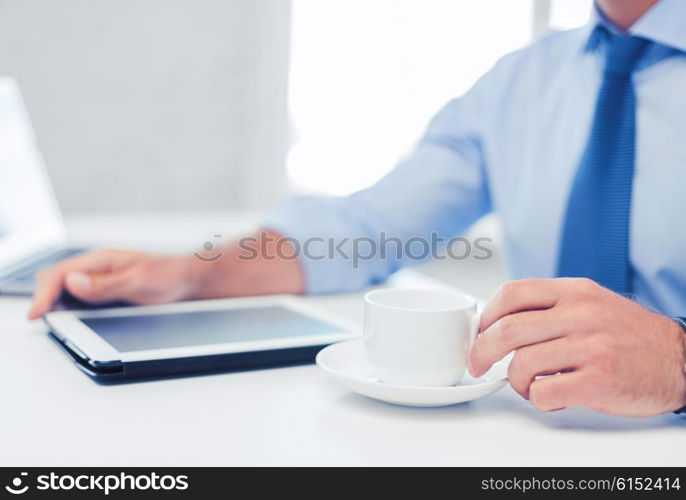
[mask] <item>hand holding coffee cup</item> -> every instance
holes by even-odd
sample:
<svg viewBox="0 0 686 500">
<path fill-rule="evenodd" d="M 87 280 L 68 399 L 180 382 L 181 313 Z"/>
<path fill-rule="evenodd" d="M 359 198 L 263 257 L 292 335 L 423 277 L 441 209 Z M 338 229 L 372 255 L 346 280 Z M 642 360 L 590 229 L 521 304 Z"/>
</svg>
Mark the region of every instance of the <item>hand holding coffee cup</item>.
<svg viewBox="0 0 686 500">
<path fill-rule="evenodd" d="M 458 385 L 464 374 L 469 350 L 476 336 L 478 325 L 476 302 L 473 298 L 457 291 L 444 289 L 381 289 L 367 293 L 365 297 L 364 341 L 367 357 L 372 364 L 380 381 L 391 385 L 435 387 Z"/>
</svg>

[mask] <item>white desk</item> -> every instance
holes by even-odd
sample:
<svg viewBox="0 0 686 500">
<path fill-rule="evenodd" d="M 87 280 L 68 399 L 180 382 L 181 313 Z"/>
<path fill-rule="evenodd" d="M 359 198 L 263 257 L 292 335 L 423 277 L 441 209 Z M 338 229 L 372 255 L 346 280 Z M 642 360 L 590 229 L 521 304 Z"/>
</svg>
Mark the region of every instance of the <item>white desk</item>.
<svg viewBox="0 0 686 500">
<path fill-rule="evenodd" d="M 29 301 L 0 297 L 0 398 L 0 466 L 58 466 L 333 465 L 686 465 L 686 420 L 672 415 L 640 420 L 610 417 L 578 408 L 551 414 L 539 414 L 509 388 L 476 402 L 442 409 L 415 409 L 392 406 L 358 396 L 333 383 L 314 366 L 308 366 L 101 387 L 82 374 L 45 334 L 44 324 L 25 321 Z M 251 225 L 250 217 L 207 216 L 197 217 L 97 218 L 77 221 L 71 226 L 78 237 L 86 235 L 109 244 L 143 245 L 143 241 L 153 241 L 156 246 L 198 246 L 227 220 L 233 233 Z M 333 312 L 359 319 L 362 305 L 359 296 L 308 298 Z"/>
</svg>

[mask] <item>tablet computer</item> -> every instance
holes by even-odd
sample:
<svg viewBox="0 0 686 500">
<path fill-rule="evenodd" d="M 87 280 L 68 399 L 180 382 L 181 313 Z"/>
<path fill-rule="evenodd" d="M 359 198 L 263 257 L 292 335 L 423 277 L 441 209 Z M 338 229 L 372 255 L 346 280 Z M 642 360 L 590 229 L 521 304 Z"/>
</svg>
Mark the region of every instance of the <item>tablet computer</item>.
<svg viewBox="0 0 686 500">
<path fill-rule="evenodd" d="M 335 342 L 355 337 L 354 329 L 350 325 L 319 311 L 301 299 L 291 296 L 267 296 L 190 302 L 153 306 L 137 306 L 95 310 L 56 311 L 47 314 L 44 318 L 49 327 L 51 336 L 58 342 L 84 372 L 100 381 L 122 381 L 148 378 L 266 367 L 313 362 L 316 354 L 321 348 Z"/>
</svg>

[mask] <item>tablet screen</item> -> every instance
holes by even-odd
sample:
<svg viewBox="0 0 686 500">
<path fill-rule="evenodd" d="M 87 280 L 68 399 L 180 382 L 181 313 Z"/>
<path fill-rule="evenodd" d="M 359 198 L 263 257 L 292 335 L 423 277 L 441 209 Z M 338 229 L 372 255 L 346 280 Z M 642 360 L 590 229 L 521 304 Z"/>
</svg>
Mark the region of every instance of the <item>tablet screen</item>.
<svg viewBox="0 0 686 500">
<path fill-rule="evenodd" d="M 114 348 L 123 353 L 145 350 L 170 348 L 295 337 L 299 337 L 344 332 L 341 328 L 281 306 L 252 308 L 186 312 L 182 313 L 93 318 L 82 318 L 81 321 L 105 340 Z"/>
</svg>

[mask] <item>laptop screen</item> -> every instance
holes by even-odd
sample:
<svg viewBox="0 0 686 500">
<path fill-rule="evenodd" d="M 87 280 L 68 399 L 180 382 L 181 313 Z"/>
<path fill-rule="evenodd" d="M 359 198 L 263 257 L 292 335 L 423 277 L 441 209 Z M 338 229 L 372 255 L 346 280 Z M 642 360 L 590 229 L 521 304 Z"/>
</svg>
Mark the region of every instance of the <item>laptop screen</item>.
<svg viewBox="0 0 686 500">
<path fill-rule="evenodd" d="M 12 78 L 0 77 L 0 269 L 38 252 L 50 246 L 63 244 L 63 230 L 61 218 L 51 184 L 38 149 L 30 122 L 16 82 Z"/>
</svg>

